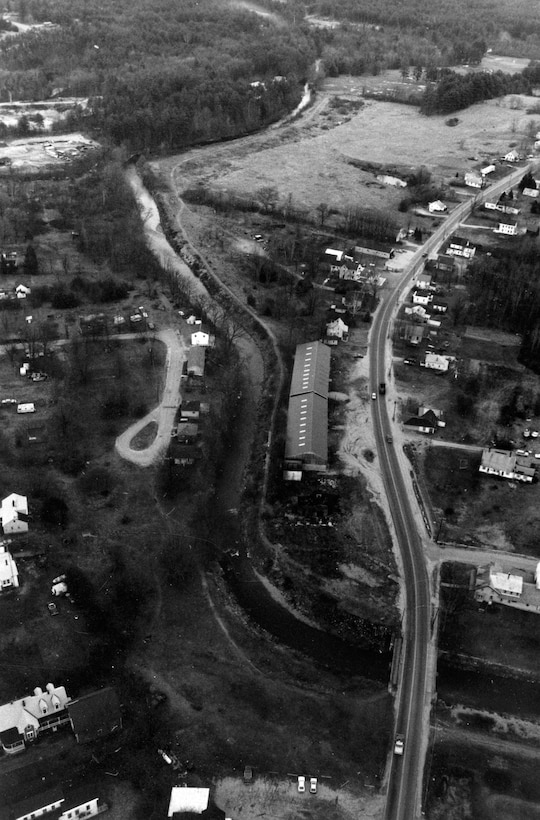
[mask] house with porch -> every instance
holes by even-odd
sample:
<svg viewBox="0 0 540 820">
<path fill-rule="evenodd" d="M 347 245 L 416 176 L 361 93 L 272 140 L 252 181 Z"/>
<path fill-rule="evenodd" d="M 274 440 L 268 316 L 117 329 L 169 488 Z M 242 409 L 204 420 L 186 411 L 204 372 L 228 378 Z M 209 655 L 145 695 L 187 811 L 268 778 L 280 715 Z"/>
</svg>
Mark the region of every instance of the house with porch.
<svg viewBox="0 0 540 820">
<path fill-rule="evenodd" d="M 429 305 L 433 298 L 432 294 L 428 291 L 423 290 L 415 289 L 412 294 L 412 301 L 414 305 L 421 305 L 425 307 Z"/>
<path fill-rule="evenodd" d="M 39 687 L 34 688 L 34 693 L 0 706 L 0 744 L 5 754 L 16 754 L 23 751 L 27 745 L 35 741 L 41 732 L 48 731 L 56 731 L 59 726 L 69 723 L 69 718 L 66 710 L 70 700 L 63 686 L 57 687 L 48 682 L 44 691 Z"/>
<path fill-rule="evenodd" d="M 493 229 L 493 233 L 508 235 L 513 236 L 517 234 L 517 223 L 500 222 L 497 228 Z"/>
<path fill-rule="evenodd" d="M 468 259 L 472 259 L 474 256 L 477 248 L 467 239 L 458 236 L 454 236 L 450 238 L 447 248 L 445 251 L 446 255 L 462 257 Z"/>
<path fill-rule="evenodd" d="M 349 328 L 340 316 L 332 321 L 328 322 L 326 325 L 326 333 L 327 337 L 334 337 L 342 341 L 346 341 L 348 338 Z"/>
<path fill-rule="evenodd" d="M 434 411 L 428 410 L 422 414 L 419 409 L 417 416 L 410 417 L 403 422 L 403 426 L 415 432 L 429 435 L 433 435 L 436 431 L 438 426 L 437 418 L 433 412 Z"/>
<path fill-rule="evenodd" d="M 448 372 L 451 357 L 437 354 L 428 351 L 425 355 L 425 359 L 421 365 L 429 369 L 435 370 L 439 372 Z"/>
<path fill-rule="evenodd" d="M 518 456 L 514 451 L 495 448 L 485 448 L 482 452 L 481 462 L 479 468 L 479 472 L 486 474 L 524 483 L 532 483 L 536 475 L 536 464 L 534 458 L 527 456 Z"/>
<path fill-rule="evenodd" d="M 446 205 L 440 200 L 436 200 L 428 203 L 428 211 L 431 213 L 443 213 L 448 210 Z"/>
<path fill-rule="evenodd" d="M 416 277 L 415 281 L 417 290 L 430 290 L 432 282 L 432 278 L 431 274 L 424 272 L 420 272 Z"/>
</svg>

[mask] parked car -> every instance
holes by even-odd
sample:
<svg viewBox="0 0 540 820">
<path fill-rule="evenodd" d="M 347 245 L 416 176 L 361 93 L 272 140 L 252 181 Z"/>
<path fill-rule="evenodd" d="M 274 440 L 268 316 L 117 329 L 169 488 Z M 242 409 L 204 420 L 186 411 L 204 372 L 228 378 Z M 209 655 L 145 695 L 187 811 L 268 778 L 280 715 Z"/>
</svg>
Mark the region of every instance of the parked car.
<svg viewBox="0 0 540 820">
<path fill-rule="evenodd" d="M 402 362 L 406 365 L 413 365 L 417 362 L 414 359 L 406 358 Z"/>
<path fill-rule="evenodd" d="M 315 794 L 317 791 L 317 786 L 318 782 L 316 777 L 311 777 L 310 780 L 310 784 L 309 789 L 310 793 Z"/>
<path fill-rule="evenodd" d="M 305 776 L 299 775 L 298 778 L 297 788 L 299 793 L 304 793 L 306 789 L 306 780 Z"/>
<path fill-rule="evenodd" d="M 50 601 L 47 605 L 48 610 L 51 616 L 55 616 L 59 614 L 59 611 L 55 603 L 51 602 Z"/>
</svg>

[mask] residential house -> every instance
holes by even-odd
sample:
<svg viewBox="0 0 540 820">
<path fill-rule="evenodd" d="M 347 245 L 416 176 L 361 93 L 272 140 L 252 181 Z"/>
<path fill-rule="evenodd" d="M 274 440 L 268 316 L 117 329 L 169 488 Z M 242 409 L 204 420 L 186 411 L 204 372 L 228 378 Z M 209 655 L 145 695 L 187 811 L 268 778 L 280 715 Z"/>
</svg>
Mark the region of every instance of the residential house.
<svg viewBox="0 0 540 820">
<path fill-rule="evenodd" d="M 390 175 L 384 174 L 376 175 L 376 180 L 381 183 L 384 184 L 402 188 L 407 187 L 407 182 L 397 177 Z"/>
<path fill-rule="evenodd" d="M 474 257 L 476 250 L 476 246 L 472 245 L 469 240 L 463 238 L 458 236 L 454 236 L 450 238 L 445 254 L 453 256 L 458 256 L 470 259 Z"/>
<path fill-rule="evenodd" d="M 0 590 L 5 590 L 19 587 L 19 581 L 16 563 L 4 544 L 0 544 Z"/>
<path fill-rule="evenodd" d="M 427 307 L 432 300 L 434 296 L 429 292 L 421 290 L 415 289 L 412 295 L 412 300 L 413 304 L 417 305 L 421 305 Z"/>
<path fill-rule="evenodd" d="M 182 466 L 192 466 L 203 456 L 200 449 L 195 443 L 180 443 L 176 440 L 173 440 L 171 444 L 170 456 L 175 465 Z M 179 425 L 181 428 L 183 425 Z"/>
<path fill-rule="evenodd" d="M 338 265 L 342 260 L 344 256 L 344 251 L 336 249 L 331 248 L 327 248 L 321 256 L 320 259 L 321 264 L 326 266 L 330 266 L 330 270 L 334 266 Z"/>
<path fill-rule="evenodd" d="M 435 269 L 438 271 L 450 273 L 454 271 L 455 265 L 455 261 L 453 256 L 445 254 L 439 254 L 434 262 Z"/>
<path fill-rule="evenodd" d="M 31 289 L 23 284 L 18 284 L 15 289 L 15 294 L 18 299 L 24 299 L 28 297 L 31 293 Z"/>
<path fill-rule="evenodd" d="M 100 801 L 98 787 L 86 784 L 68 791 L 59 786 L 43 790 L 43 784 L 39 783 L 24 784 L 26 790 L 32 792 L 27 797 L 9 805 L 8 814 L 10 820 L 34 820 L 34 818 L 45 817 L 52 815 L 51 820 L 74 820 L 96 816 L 107 810 L 108 806 Z"/>
<path fill-rule="evenodd" d="M 507 153 L 504 157 L 504 160 L 508 162 L 516 162 L 520 160 L 520 154 L 514 149 L 513 149 Z"/>
<path fill-rule="evenodd" d="M 537 188 L 534 189 L 525 187 L 521 193 L 525 196 L 532 198 L 536 198 L 540 195 L 540 190 Z"/>
<path fill-rule="evenodd" d="M 334 337 L 342 341 L 346 341 L 348 337 L 349 328 L 340 317 L 334 320 L 327 323 L 326 326 L 326 333 L 327 337 Z"/>
<path fill-rule="evenodd" d="M 416 284 L 416 288 L 422 290 L 429 290 L 431 287 L 432 277 L 429 273 L 422 272 L 417 275 L 415 280 Z"/>
<path fill-rule="evenodd" d="M 187 324 L 190 325 L 202 324 L 202 320 L 196 319 L 198 318 L 194 315 L 190 315 L 186 320 Z"/>
<path fill-rule="evenodd" d="M 481 169 L 481 173 L 484 177 L 494 172 L 496 168 L 495 164 L 490 164 Z"/>
<path fill-rule="evenodd" d="M 481 188 L 485 185 L 485 181 L 483 176 L 480 172 L 476 171 L 467 171 L 464 176 L 464 181 L 466 186 L 471 187 L 477 188 Z"/>
<path fill-rule="evenodd" d="M 28 531 L 28 506 L 26 497 L 16 493 L 12 493 L 7 497 L 2 500 L 0 508 L 0 518 L 4 534 L 16 534 Z"/>
<path fill-rule="evenodd" d="M 433 299 L 429 306 L 431 311 L 442 314 L 446 313 L 448 310 L 448 303 L 436 298 L 438 297 L 433 297 Z"/>
<path fill-rule="evenodd" d="M 446 205 L 440 200 L 436 200 L 428 203 L 428 211 L 431 213 L 440 213 L 445 212 L 448 210 Z"/>
<path fill-rule="evenodd" d="M 413 345 L 418 345 L 422 342 L 424 335 L 424 329 L 423 325 L 416 324 L 412 322 L 400 322 L 399 329 L 400 338 L 408 342 Z"/>
<path fill-rule="evenodd" d="M 517 232 L 517 223 L 508 223 L 500 222 L 497 229 L 492 229 L 494 233 L 514 236 Z"/>
<path fill-rule="evenodd" d="M 427 413 L 431 413 L 435 416 L 437 423 L 437 427 L 445 427 L 446 423 L 444 420 L 444 411 L 434 408 L 430 408 L 426 406 L 420 406 L 418 410 L 418 416 L 421 417 Z"/>
<path fill-rule="evenodd" d="M 495 210 L 507 214 L 517 215 L 520 213 L 520 209 L 514 207 L 500 202 L 495 203 L 489 202 L 484 203 L 484 208 L 488 210 Z"/>
<path fill-rule="evenodd" d="M 337 273 L 340 279 L 347 281 L 360 281 L 365 270 L 365 266 L 349 257 L 345 257 L 344 261 L 337 265 L 331 266 L 331 273 Z"/>
<path fill-rule="evenodd" d="M 429 410 L 422 414 L 419 411 L 418 415 L 408 418 L 403 424 L 410 429 L 416 432 L 424 434 L 433 435 L 438 428 L 437 418 L 431 410 Z"/>
<path fill-rule="evenodd" d="M 513 451 L 494 448 L 488 448 L 483 450 L 479 471 L 486 474 L 531 484 L 536 474 L 536 465 L 531 457 L 521 457 L 516 455 Z"/>
<path fill-rule="evenodd" d="M 191 334 L 191 346 L 202 346 L 204 347 L 213 346 L 215 340 L 214 336 L 206 332 L 200 330 Z"/>
<path fill-rule="evenodd" d="M 35 741 L 40 733 L 47 730 L 55 731 L 60 726 L 69 722 L 66 708 L 70 700 L 63 686 L 56 687 L 51 683 L 47 683 L 45 692 L 39 687 L 35 688 L 33 694 L 0 706 L 0 744 L 4 752 L 8 754 L 15 754 L 24 750 L 27 744 Z"/>
<path fill-rule="evenodd" d="M 506 597 L 516 599 L 520 597 L 523 591 L 523 584 L 524 580 L 522 576 L 512 574 L 498 571 L 496 567 L 492 565 L 489 572 L 489 583 L 495 592 Z"/>
<path fill-rule="evenodd" d="M 205 365 L 206 350 L 204 346 L 192 346 L 188 349 L 187 356 L 187 376 L 201 379 L 204 377 Z"/>
<path fill-rule="evenodd" d="M 451 357 L 435 354 L 428 351 L 425 355 L 425 360 L 421 365 L 429 369 L 433 369 L 439 372 L 447 372 L 449 368 L 449 364 Z"/>
<path fill-rule="evenodd" d="M 186 401 L 188 402 L 183 402 L 180 411 L 181 415 L 181 419 L 195 420 L 199 420 L 201 413 L 201 405 L 200 401 Z"/>
<path fill-rule="evenodd" d="M 178 423 L 176 439 L 179 444 L 193 444 L 198 441 L 199 435 L 199 430 L 198 425 L 192 422 L 183 422 L 179 424 Z"/>
<path fill-rule="evenodd" d="M 122 728 L 122 719 L 118 697 L 115 690 L 110 687 L 106 687 L 70 702 L 67 705 L 69 720 L 78 743 L 90 742 L 106 736 Z"/>
</svg>

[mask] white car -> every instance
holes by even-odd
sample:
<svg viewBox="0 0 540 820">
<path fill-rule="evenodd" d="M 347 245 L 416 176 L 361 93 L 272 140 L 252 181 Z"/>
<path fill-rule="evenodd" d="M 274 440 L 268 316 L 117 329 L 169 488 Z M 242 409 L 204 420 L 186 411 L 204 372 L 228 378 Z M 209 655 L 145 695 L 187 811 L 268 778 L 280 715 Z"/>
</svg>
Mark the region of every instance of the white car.
<svg viewBox="0 0 540 820">
<path fill-rule="evenodd" d="M 318 782 L 316 777 L 311 777 L 310 780 L 310 784 L 309 789 L 310 793 L 314 794 L 317 793 L 317 788 Z"/>
<path fill-rule="evenodd" d="M 395 740 L 394 750 L 394 754 L 398 756 L 403 756 L 404 748 L 404 741 L 405 739 L 403 734 L 397 734 Z"/>
<path fill-rule="evenodd" d="M 298 782 L 297 786 L 299 794 L 300 793 L 304 793 L 306 789 L 306 780 L 305 776 L 298 776 Z"/>
<path fill-rule="evenodd" d="M 372 400 L 376 400 L 377 398 L 377 394 L 376 392 L 372 392 L 371 394 L 371 398 Z"/>
</svg>

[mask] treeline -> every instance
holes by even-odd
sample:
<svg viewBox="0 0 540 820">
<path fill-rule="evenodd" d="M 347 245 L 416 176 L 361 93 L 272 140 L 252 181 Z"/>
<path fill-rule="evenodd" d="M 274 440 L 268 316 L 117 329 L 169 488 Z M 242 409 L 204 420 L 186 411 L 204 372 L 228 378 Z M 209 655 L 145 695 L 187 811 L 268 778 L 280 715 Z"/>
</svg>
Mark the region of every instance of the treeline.
<svg viewBox="0 0 540 820">
<path fill-rule="evenodd" d="M 473 262 L 468 269 L 469 302 L 462 318 L 464 322 L 491 327 L 509 332 L 518 333 L 524 337 L 520 353 L 520 360 L 536 372 L 540 372 L 540 277 L 538 269 L 538 256 L 539 250 L 537 240 L 529 238 L 523 241 L 521 248 L 517 251 L 506 252 L 498 257 L 483 257 Z"/>
<path fill-rule="evenodd" d="M 496 48 L 498 53 L 535 58 L 540 45 L 540 22 L 536 0 L 518 0 L 510 4 L 503 0 L 485 0 L 481 3 L 472 3 L 465 0 L 453 0 L 447 3 L 426 3 L 422 0 L 403 0 L 397 3 L 392 0 L 382 0 L 376 3 L 365 0 L 315 0 L 308 9 L 313 15 L 348 21 L 367 27 L 376 25 L 379 29 L 413 33 L 426 39 L 441 53 L 442 59 L 441 65 L 452 65 L 465 62 L 471 63 L 478 62 L 486 51 L 486 44 Z M 297 0 L 292 0 L 294 8 L 302 9 L 302 4 Z"/>
<path fill-rule="evenodd" d="M 448 71 L 436 85 L 426 87 L 420 106 L 421 112 L 427 115 L 449 113 L 464 109 L 478 102 L 503 96 L 508 94 L 531 93 L 531 81 L 525 73 L 509 74 L 498 71 L 493 73 L 481 72 L 464 75 L 459 75 L 454 72 Z"/>
<path fill-rule="evenodd" d="M 266 213 L 281 217 L 291 223 L 298 223 L 324 227 L 325 222 L 332 216 L 332 228 L 346 235 L 371 239 L 382 242 L 394 242 L 398 230 L 398 224 L 384 212 L 350 205 L 342 211 L 330 207 L 324 202 L 319 203 L 314 210 L 310 210 L 294 202 L 291 194 L 280 200 L 277 189 L 268 186 L 257 190 L 252 197 L 246 197 L 220 190 L 213 190 L 203 185 L 181 191 L 183 200 L 195 204 L 208 206 L 228 214 L 235 210 Z"/>
</svg>

